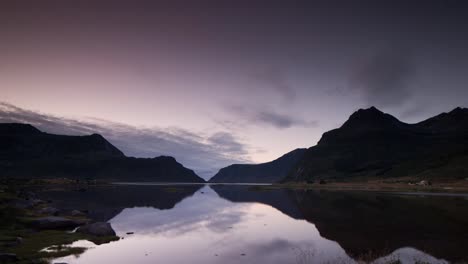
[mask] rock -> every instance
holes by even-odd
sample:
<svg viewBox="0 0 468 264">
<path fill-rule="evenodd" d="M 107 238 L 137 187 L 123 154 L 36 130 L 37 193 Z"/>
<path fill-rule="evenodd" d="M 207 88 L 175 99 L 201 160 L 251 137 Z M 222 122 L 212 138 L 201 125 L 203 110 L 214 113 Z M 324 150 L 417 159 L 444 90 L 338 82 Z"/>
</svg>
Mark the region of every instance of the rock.
<svg viewBox="0 0 468 264">
<path fill-rule="evenodd" d="M 134 234 L 134 232 L 128 232 L 125 234 L 130 235 Z"/>
<path fill-rule="evenodd" d="M 55 208 L 51 207 L 46 207 L 41 209 L 37 212 L 40 214 L 49 215 L 53 215 L 55 216 L 59 214 L 59 210 Z"/>
<path fill-rule="evenodd" d="M 95 223 L 82 226 L 77 229 L 77 232 L 93 235 L 98 236 L 115 236 L 116 234 L 109 223 L 101 222 L 97 222 Z"/>
<path fill-rule="evenodd" d="M 422 181 L 416 183 L 416 185 L 423 186 L 427 186 L 428 184 L 428 182 L 424 180 L 420 180 Z"/>
<path fill-rule="evenodd" d="M 83 216 L 87 215 L 85 213 L 78 210 L 72 210 L 71 212 L 71 216 Z"/>
<path fill-rule="evenodd" d="M 8 253 L 0 253 L 0 262 L 2 263 L 6 263 L 11 262 L 19 260 L 18 259 L 16 254 Z"/>
<path fill-rule="evenodd" d="M 31 224 L 35 227 L 41 229 L 61 229 L 74 228 L 81 225 L 86 224 L 86 220 L 74 220 L 61 217 L 51 216 L 49 217 L 44 217 L 33 220 Z"/>
</svg>

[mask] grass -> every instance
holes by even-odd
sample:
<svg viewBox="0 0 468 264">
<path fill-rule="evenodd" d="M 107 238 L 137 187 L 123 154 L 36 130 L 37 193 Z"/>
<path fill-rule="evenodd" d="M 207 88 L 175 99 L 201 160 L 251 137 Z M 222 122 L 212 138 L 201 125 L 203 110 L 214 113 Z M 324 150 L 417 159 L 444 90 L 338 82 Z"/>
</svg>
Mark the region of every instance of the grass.
<svg viewBox="0 0 468 264">
<path fill-rule="evenodd" d="M 14 208 L 9 205 L 10 201 L 17 199 L 14 191 L 3 188 L 1 188 L 0 197 L 0 252 L 17 254 L 19 261 L 15 263 L 48 263 L 50 259 L 72 255 L 77 255 L 82 253 L 87 249 L 80 247 L 71 247 L 67 245 L 79 240 L 86 240 L 91 241 L 96 244 L 102 244 L 120 239 L 116 236 L 100 237 L 79 233 L 73 233 L 63 230 L 36 230 L 30 227 L 30 220 L 37 216 L 33 209 L 29 210 L 22 210 Z M 55 245 L 54 249 L 60 250 L 44 251 L 41 250 Z M 18 237 L 20 237 L 21 242 L 17 243 Z"/>
<path fill-rule="evenodd" d="M 88 240 L 98 244 L 106 243 L 112 241 L 118 240 L 119 238 L 115 236 L 105 237 L 96 237 L 79 233 L 70 233 L 65 231 L 55 230 L 48 230 L 36 232 L 30 232 L 23 230 L 18 230 L 15 234 L 22 234 L 23 241 L 19 246 L 13 247 L 7 252 L 17 254 L 21 261 L 25 262 L 25 263 L 31 260 L 56 258 L 71 255 L 75 255 L 83 253 L 86 249 L 85 248 L 64 246 L 62 245 L 67 245 L 79 240 Z M 56 246 L 55 248 L 61 250 L 41 251 L 41 250 L 52 246 Z"/>
</svg>

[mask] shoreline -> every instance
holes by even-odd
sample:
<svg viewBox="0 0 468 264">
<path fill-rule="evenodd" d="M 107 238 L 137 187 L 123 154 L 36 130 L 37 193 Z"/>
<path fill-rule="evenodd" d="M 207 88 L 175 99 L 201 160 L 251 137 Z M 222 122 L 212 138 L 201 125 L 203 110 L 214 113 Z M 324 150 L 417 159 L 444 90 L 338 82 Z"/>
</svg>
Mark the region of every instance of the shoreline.
<svg viewBox="0 0 468 264">
<path fill-rule="evenodd" d="M 260 187 L 264 189 L 273 188 L 271 189 L 280 188 L 310 190 L 320 190 L 343 191 L 364 191 L 375 192 L 398 193 L 430 193 L 434 194 L 438 193 L 443 194 L 443 193 L 450 194 L 464 194 L 468 195 L 468 181 L 464 180 L 463 181 L 445 182 L 438 182 L 431 185 L 421 185 L 398 182 L 385 182 L 379 181 L 357 182 L 330 182 L 322 184 L 318 183 L 280 183 L 269 185 Z"/>
<path fill-rule="evenodd" d="M 3 181 L 0 185 L 0 253 L 7 258 L 5 263 L 47 263 L 54 258 L 72 255 L 80 254 L 86 250 L 86 248 L 70 246 L 73 242 L 81 240 L 88 240 L 98 245 L 121 239 L 114 234 L 94 234 L 86 230 L 78 232 L 78 228 L 85 227 L 98 223 L 91 219 L 87 213 L 76 210 L 68 211 L 60 208 L 52 207 L 53 201 L 45 201 L 31 189 L 47 186 L 53 188 L 56 184 L 46 184 L 37 185 L 14 183 L 10 182 L 6 186 Z"/>
</svg>

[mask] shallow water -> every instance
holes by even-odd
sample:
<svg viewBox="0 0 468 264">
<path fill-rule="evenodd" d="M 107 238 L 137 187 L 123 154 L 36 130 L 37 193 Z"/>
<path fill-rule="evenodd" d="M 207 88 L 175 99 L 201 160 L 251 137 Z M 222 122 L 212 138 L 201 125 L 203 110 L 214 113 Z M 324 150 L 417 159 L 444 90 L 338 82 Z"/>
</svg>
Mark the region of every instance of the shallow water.
<svg viewBox="0 0 468 264">
<path fill-rule="evenodd" d="M 466 246 L 468 242 L 468 200 L 458 197 L 441 197 L 349 192 L 274 190 L 259 190 L 254 186 L 227 185 L 219 186 L 119 186 L 91 189 L 85 192 L 50 191 L 43 194 L 56 202 L 63 208 L 87 208 L 92 216 L 111 223 L 121 240 L 98 246 L 86 241 L 79 241 L 73 245 L 89 247 L 81 256 L 71 256 L 55 260 L 55 262 L 78 263 L 280 263 L 355 263 L 360 260 L 377 263 L 388 263 L 398 259 L 403 263 L 413 263 L 420 261 L 436 263 L 458 262 L 467 259 Z"/>
</svg>

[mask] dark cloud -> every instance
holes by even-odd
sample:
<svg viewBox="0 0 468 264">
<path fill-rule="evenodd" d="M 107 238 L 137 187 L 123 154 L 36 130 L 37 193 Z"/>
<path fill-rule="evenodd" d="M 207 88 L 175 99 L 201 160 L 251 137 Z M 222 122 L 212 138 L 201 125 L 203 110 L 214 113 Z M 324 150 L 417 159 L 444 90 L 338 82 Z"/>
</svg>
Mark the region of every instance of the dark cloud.
<svg viewBox="0 0 468 264">
<path fill-rule="evenodd" d="M 351 90 L 355 90 L 361 92 L 369 105 L 376 105 L 382 107 L 395 107 L 403 105 L 412 95 L 411 81 L 415 74 L 415 66 L 412 54 L 408 50 L 397 48 L 387 49 L 376 54 L 368 60 L 363 63 L 354 73 L 351 77 L 350 86 Z"/>
<path fill-rule="evenodd" d="M 256 108 L 250 108 L 239 106 L 230 106 L 226 108 L 230 113 L 234 114 L 240 117 L 239 120 L 242 120 L 250 125 L 263 125 L 272 126 L 276 128 L 283 129 L 294 127 L 318 127 L 318 121 L 314 120 L 309 121 L 296 117 L 280 113 L 273 110 Z"/>
<path fill-rule="evenodd" d="M 207 139 L 209 143 L 213 144 L 214 146 L 218 146 L 220 151 L 230 153 L 242 155 L 246 155 L 247 153 L 244 145 L 237 140 L 232 134 L 225 132 L 217 132 L 211 136 Z"/>
<path fill-rule="evenodd" d="M 163 155 L 169 155 L 174 157 L 185 166 L 195 170 L 201 177 L 208 178 L 215 174 L 219 168 L 235 163 L 249 162 L 248 147 L 237 139 L 234 135 L 224 132 L 219 132 L 212 135 L 200 135 L 178 128 L 161 129 L 157 128 L 140 128 L 124 124 L 97 119 L 79 120 L 64 118 L 30 111 L 5 103 L 0 102 L 0 123 L 15 122 L 32 124 L 44 132 L 71 135 L 80 135 L 96 133 L 101 134 L 113 144 L 129 156 L 144 157 L 151 157 Z"/>
</svg>

